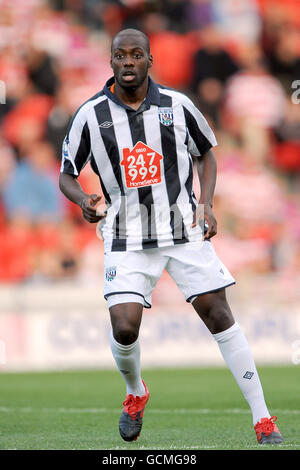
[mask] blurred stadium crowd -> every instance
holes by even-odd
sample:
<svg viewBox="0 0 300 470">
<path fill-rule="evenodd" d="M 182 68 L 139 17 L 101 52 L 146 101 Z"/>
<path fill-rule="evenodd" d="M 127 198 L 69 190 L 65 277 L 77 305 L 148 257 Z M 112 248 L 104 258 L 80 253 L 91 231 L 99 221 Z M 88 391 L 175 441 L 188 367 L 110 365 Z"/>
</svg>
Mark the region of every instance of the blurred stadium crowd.
<svg viewBox="0 0 300 470">
<path fill-rule="evenodd" d="M 0 0 L 0 78 L 6 89 L 6 102 L 0 105 L 0 282 L 50 282 L 66 279 L 78 279 L 89 282 L 91 278 L 102 278 L 102 246 L 95 234 L 95 226 L 83 221 L 80 210 L 61 196 L 58 186 L 62 142 L 71 116 L 80 104 L 102 88 L 111 73 L 109 63 L 111 38 L 122 28 L 131 27 L 143 30 L 150 38 L 154 64 L 151 75 L 159 83 L 183 91 L 191 97 L 214 128 L 219 144 L 215 151 L 219 167 L 214 209 L 220 235 L 212 239 L 218 254 L 235 276 L 276 274 L 276 279 L 299 280 L 300 265 L 300 106 L 297 102 L 297 82 L 300 91 L 300 2 L 296 0 L 85 0 Z M 87 165 L 79 180 L 87 192 L 99 192 L 98 178 Z"/>
</svg>

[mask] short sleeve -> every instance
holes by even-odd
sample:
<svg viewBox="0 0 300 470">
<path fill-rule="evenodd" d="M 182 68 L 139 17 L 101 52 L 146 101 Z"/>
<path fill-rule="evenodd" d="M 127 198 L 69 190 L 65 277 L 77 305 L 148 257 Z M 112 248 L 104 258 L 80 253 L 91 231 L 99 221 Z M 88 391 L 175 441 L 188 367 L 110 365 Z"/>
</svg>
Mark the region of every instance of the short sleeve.
<svg viewBox="0 0 300 470">
<path fill-rule="evenodd" d="M 201 156 L 205 154 L 210 148 L 216 146 L 217 142 L 214 134 L 212 130 L 207 122 L 205 118 L 202 114 L 190 100 L 186 100 L 183 106 L 187 129 L 188 139 L 188 149 L 190 153 L 196 156 Z"/>
<path fill-rule="evenodd" d="M 62 155 L 61 172 L 73 175 L 77 177 L 80 173 L 91 157 L 91 145 L 89 128 L 87 122 L 83 120 L 81 114 L 77 112 L 71 121 L 67 134 L 64 139 L 62 149 Z"/>
</svg>

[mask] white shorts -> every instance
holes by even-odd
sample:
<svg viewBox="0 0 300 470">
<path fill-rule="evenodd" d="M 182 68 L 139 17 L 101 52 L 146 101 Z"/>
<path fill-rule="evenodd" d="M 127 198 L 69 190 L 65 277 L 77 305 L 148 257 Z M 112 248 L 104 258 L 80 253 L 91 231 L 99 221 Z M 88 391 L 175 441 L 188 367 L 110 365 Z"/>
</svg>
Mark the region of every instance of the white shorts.
<svg viewBox="0 0 300 470">
<path fill-rule="evenodd" d="M 148 249 L 141 251 L 108 252 L 104 256 L 104 296 L 110 307 L 119 303 L 130 302 L 142 303 L 147 308 L 151 308 L 152 293 L 158 281 L 162 275 L 164 268 L 169 273 L 183 294 L 187 302 L 191 302 L 199 295 L 219 290 L 236 282 L 226 267 L 218 258 L 210 241 L 205 241 L 200 244 L 194 243 L 189 243 L 167 247 Z"/>
</svg>

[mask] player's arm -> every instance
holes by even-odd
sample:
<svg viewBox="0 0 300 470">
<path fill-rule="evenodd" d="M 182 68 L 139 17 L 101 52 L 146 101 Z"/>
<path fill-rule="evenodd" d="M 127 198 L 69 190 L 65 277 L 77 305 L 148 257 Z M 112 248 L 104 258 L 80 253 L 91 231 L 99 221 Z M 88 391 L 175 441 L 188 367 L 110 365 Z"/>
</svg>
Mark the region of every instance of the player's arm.
<svg viewBox="0 0 300 470">
<path fill-rule="evenodd" d="M 97 214 L 96 206 L 102 197 L 95 194 L 87 194 L 82 188 L 77 179 L 81 171 L 89 161 L 91 156 L 91 142 L 89 129 L 84 114 L 79 110 L 71 121 L 67 134 L 63 142 L 61 171 L 59 181 L 59 187 L 63 194 L 71 201 L 76 204 L 82 209 L 83 216 L 89 223 L 95 223 L 102 219 L 105 215 Z"/>
<path fill-rule="evenodd" d="M 59 187 L 63 194 L 71 201 L 79 206 L 82 210 L 83 216 L 87 221 L 91 223 L 95 223 L 103 219 L 106 215 L 98 215 L 97 212 L 96 206 L 102 197 L 95 194 L 90 195 L 84 192 L 80 184 L 77 180 L 75 176 L 65 173 L 60 173 L 59 183 Z"/>
<path fill-rule="evenodd" d="M 212 150 L 208 150 L 207 152 L 203 154 L 201 158 L 195 158 L 196 162 L 198 175 L 200 183 L 201 193 L 199 204 L 203 204 L 204 214 L 204 219 L 208 226 L 207 232 L 204 236 L 204 240 L 207 240 L 213 237 L 217 232 L 217 222 L 214 215 L 212 210 L 213 204 L 213 200 L 216 182 L 217 166 L 216 160 L 214 154 Z M 194 216 L 192 227 L 195 227 L 199 221 L 197 211 L 195 211 Z"/>
<path fill-rule="evenodd" d="M 201 196 L 199 201 L 204 207 L 204 218 L 207 224 L 208 228 L 204 236 L 205 241 L 217 234 L 217 223 L 212 210 L 214 192 L 215 188 L 217 167 L 216 160 L 211 148 L 217 145 L 217 141 L 213 132 L 205 118 L 190 100 L 186 98 L 182 98 L 183 102 L 183 107 L 188 133 L 188 150 L 196 159 L 201 191 Z M 192 227 L 199 223 L 199 211 L 195 210 Z"/>
</svg>

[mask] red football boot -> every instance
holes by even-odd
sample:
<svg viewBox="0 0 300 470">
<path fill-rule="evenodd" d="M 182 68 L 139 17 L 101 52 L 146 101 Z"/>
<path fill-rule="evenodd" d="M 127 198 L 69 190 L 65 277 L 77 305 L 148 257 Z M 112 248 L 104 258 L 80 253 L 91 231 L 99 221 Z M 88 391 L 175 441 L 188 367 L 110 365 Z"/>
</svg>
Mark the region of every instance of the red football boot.
<svg viewBox="0 0 300 470">
<path fill-rule="evenodd" d="M 278 428 L 275 423 L 277 419 L 276 415 L 269 418 L 262 418 L 254 427 L 257 436 L 257 440 L 259 444 L 279 444 L 284 442 L 284 440 L 280 433 Z"/>
<path fill-rule="evenodd" d="M 126 441 L 131 441 L 135 440 L 139 437 L 142 427 L 142 420 L 144 412 L 144 409 L 149 399 L 149 392 L 143 380 L 144 385 L 145 389 L 145 395 L 141 396 L 127 395 L 125 400 L 123 403 L 123 410 L 119 422 L 119 431 L 122 438 Z"/>
</svg>

